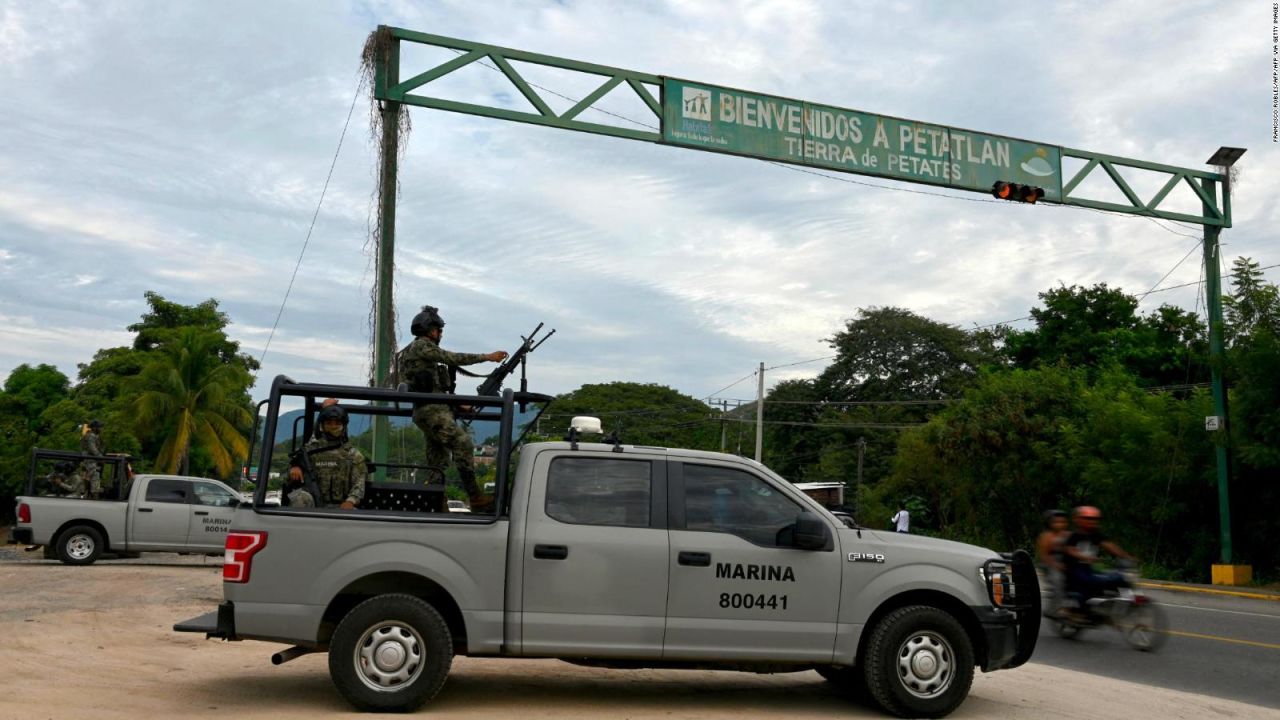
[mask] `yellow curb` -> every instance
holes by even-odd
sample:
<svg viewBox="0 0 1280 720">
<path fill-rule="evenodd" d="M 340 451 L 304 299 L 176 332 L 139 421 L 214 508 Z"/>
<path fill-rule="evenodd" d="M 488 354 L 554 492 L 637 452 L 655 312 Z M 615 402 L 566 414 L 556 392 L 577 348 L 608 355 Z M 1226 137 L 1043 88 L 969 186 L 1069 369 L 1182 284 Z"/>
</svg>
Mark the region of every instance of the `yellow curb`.
<svg viewBox="0 0 1280 720">
<path fill-rule="evenodd" d="M 1254 593 L 1241 591 L 1225 590 L 1214 588 L 1193 587 L 1180 585 L 1170 585 L 1152 582 L 1139 582 L 1138 585 L 1142 587 L 1180 592 L 1190 592 L 1221 595 L 1275 601 L 1280 601 L 1280 594 L 1272 594 Z"/>
</svg>

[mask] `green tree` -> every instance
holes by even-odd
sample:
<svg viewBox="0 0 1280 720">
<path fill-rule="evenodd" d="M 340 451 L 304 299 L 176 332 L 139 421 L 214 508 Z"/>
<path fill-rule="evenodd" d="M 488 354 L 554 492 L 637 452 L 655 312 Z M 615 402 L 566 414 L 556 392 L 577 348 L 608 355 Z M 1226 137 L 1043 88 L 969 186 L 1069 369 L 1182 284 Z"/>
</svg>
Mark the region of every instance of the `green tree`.
<svg viewBox="0 0 1280 720">
<path fill-rule="evenodd" d="M 129 331 L 137 333 L 132 349 L 145 352 L 159 348 L 172 340 L 186 328 L 197 328 L 214 333 L 220 336 L 213 348 L 223 362 L 237 362 L 250 372 L 260 369 L 258 361 L 247 355 L 239 353 L 239 344 L 226 337 L 225 330 L 230 323 L 229 317 L 218 309 L 218 300 L 211 298 L 192 306 L 170 301 L 157 293 L 148 290 L 144 295 L 150 310 L 143 314 L 140 321 L 127 327 Z"/>
<path fill-rule="evenodd" d="M 859 309 L 858 317 L 847 321 L 845 329 L 827 340 L 838 355 L 816 380 L 817 393 L 823 399 L 831 401 L 883 400 L 923 400 L 955 397 L 970 384 L 981 367 L 999 362 L 988 334 L 972 333 L 928 319 L 901 307 Z"/>
<path fill-rule="evenodd" d="M 220 477 L 228 478 L 247 455 L 248 447 L 246 433 L 252 422 L 251 413 L 246 409 L 244 394 L 252 379 L 239 363 L 224 361 L 217 351 L 224 341 L 219 333 L 193 327 L 181 329 L 157 348 L 136 382 L 137 397 L 133 404 L 136 415 L 136 426 L 140 433 L 158 439 L 161 444 L 154 464 L 161 472 L 174 473 L 180 466 L 183 474 L 189 474 L 193 449 L 205 452 Z"/>
<path fill-rule="evenodd" d="M 705 403 L 665 386 L 628 382 L 613 382 L 602 384 L 589 384 L 557 397 L 540 421 L 541 429 L 545 435 L 562 436 L 574 415 L 588 415 L 600 417 L 606 433 L 617 432 L 622 442 L 631 444 L 708 449 L 719 449 L 719 426 L 709 421 L 713 412 Z"/>
<path fill-rule="evenodd" d="M 1043 306 L 1030 310 L 1037 327 L 1027 331 L 1007 330 L 1005 337 L 1005 351 L 1017 367 L 1027 368 L 1064 363 L 1069 366 L 1088 368 L 1096 375 L 1112 365 L 1118 364 L 1137 374 L 1146 385 L 1162 386 L 1200 382 L 1207 378 L 1207 346 L 1204 325 L 1195 314 L 1165 304 L 1146 317 L 1138 315 L 1138 299 L 1104 283 L 1088 287 L 1075 286 L 1054 288 L 1039 294 Z"/>
</svg>

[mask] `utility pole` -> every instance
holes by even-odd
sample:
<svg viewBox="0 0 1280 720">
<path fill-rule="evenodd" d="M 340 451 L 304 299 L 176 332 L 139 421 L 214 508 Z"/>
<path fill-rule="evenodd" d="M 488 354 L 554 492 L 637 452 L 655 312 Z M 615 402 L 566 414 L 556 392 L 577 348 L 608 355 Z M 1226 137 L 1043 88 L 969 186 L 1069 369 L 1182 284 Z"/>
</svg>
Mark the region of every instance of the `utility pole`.
<svg viewBox="0 0 1280 720">
<path fill-rule="evenodd" d="M 374 387 L 387 387 L 390 369 L 390 360 L 394 351 L 395 329 L 392 325 L 393 308 L 395 225 L 397 185 L 397 167 L 400 103 L 388 100 L 380 100 L 381 130 L 379 192 L 380 218 L 378 242 L 376 249 L 377 281 L 374 332 Z M 376 55 L 375 96 L 383 96 L 388 88 L 399 83 L 399 40 L 387 31 L 385 43 Z M 373 460 L 380 465 L 389 458 L 389 425 L 387 416 L 375 416 L 373 428 Z M 377 480 L 385 481 L 385 470 L 379 467 Z"/>
<path fill-rule="evenodd" d="M 761 463 L 763 444 L 763 423 L 764 381 L 764 363 L 760 361 L 758 373 L 757 419 L 756 426 L 756 439 L 755 460 Z"/>
<path fill-rule="evenodd" d="M 1204 259 L 1209 332 L 1210 360 L 1212 393 L 1219 437 L 1215 443 L 1220 525 L 1221 563 L 1226 577 L 1222 577 L 1215 567 L 1212 579 L 1214 583 L 1237 584 L 1240 580 L 1232 568 L 1233 556 L 1229 496 L 1229 433 L 1227 411 L 1227 395 L 1222 371 L 1224 348 L 1222 298 L 1220 264 L 1220 227 L 1206 224 L 1204 228 Z M 1223 175 L 1223 194 L 1224 212 L 1229 212 L 1230 192 L 1230 168 L 1243 153 L 1244 149 L 1221 147 L 1207 162 L 1220 167 Z M 1202 204 L 1207 215 L 1217 203 L 1216 182 L 1207 179 L 1202 182 L 1207 199 Z"/>
<path fill-rule="evenodd" d="M 726 437 L 727 415 L 727 400 L 721 399 L 722 410 L 721 421 L 720 423 L 721 427 L 720 452 L 724 453 L 726 449 Z"/>
</svg>

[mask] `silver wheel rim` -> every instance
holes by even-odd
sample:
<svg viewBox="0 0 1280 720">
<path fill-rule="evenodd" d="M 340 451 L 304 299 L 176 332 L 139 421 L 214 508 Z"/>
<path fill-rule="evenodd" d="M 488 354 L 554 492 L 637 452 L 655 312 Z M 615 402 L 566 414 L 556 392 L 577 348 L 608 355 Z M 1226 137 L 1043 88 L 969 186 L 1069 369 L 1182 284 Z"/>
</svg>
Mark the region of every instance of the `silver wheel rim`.
<svg viewBox="0 0 1280 720">
<path fill-rule="evenodd" d="M 371 627 L 364 632 L 356 646 L 353 658 L 357 674 L 363 683 L 371 689 L 383 692 L 397 691 L 410 684 L 421 675 L 425 662 L 425 648 L 421 635 L 412 627 L 400 621 L 384 621 Z"/>
<path fill-rule="evenodd" d="M 96 545 L 93 539 L 87 535 L 82 533 L 71 536 L 67 541 L 66 546 L 67 552 L 70 557 L 75 560 L 84 560 L 88 558 L 93 554 Z"/>
<path fill-rule="evenodd" d="M 952 648 L 944 638 L 932 632 L 919 632 L 912 635 L 902 643 L 897 654 L 897 665 L 899 677 L 905 689 L 913 696 L 924 699 L 933 698 L 945 692 L 950 686 L 954 676 L 953 667 L 955 660 Z"/>
</svg>

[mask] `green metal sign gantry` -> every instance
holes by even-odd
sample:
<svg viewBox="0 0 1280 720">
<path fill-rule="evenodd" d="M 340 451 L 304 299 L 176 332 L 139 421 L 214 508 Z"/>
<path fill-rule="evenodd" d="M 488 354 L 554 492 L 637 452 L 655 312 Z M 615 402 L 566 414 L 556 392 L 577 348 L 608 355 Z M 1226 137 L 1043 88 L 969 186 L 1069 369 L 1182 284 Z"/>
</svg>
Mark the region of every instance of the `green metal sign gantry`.
<svg viewBox="0 0 1280 720">
<path fill-rule="evenodd" d="M 1223 563 L 1232 559 L 1227 477 L 1225 389 L 1221 378 L 1222 320 L 1218 238 L 1221 229 L 1232 226 L 1228 175 L 893 117 L 518 50 L 381 25 L 373 96 L 382 104 L 382 190 L 374 380 L 378 386 L 387 384 L 395 332 L 386 326 L 391 310 L 398 117 L 401 104 L 654 143 L 989 194 L 997 181 L 1042 187 L 1044 202 L 1203 225 L 1214 403 L 1224 424 L 1217 447 Z M 530 104 L 534 112 L 430 96 L 431 83 L 479 61 L 496 68 Z M 600 85 L 563 112 L 557 112 L 511 62 L 515 61 L 596 77 Z M 610 93 L 625 86 L 652 115 L 636 129 L 582 120 L 582 116 Z M 401 44 L 405 42 L 451 50 L 456 57 L 402 80 L 400 71 Z M 1169 176 L 1159 190 L 1144 200 L 1123 177 L 1124 169 L 1155 172 Z M 1125 199 L 1124 203 L 1088 198 L 1078 194 L 1084 180 L 1104 175 Z M 1179 185 L 1187 185 L 1201 203 L 1200 215 L 1160 207 Z M 1063 174 L 1063 158 L 1084 162 L 1068 179 Z M 375 428 L 375 456 L 385 457 L 385 433 L 379 438 Z"/>
</svg>

